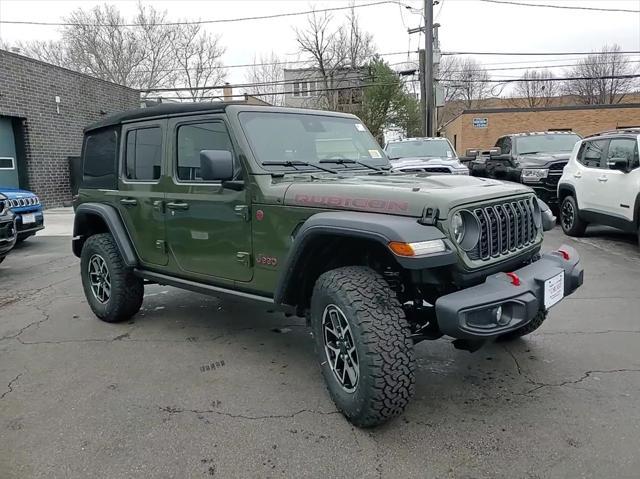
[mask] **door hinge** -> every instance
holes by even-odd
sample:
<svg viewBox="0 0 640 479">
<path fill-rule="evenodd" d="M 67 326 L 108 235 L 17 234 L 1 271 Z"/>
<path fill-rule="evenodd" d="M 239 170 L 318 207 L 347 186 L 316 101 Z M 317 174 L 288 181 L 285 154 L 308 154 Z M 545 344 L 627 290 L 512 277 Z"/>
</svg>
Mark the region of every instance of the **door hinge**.
<svg viewBox="0 0 640 479">
<path fill-rule="evenodd" d="M 157 249 L 163 252 L 166 252 L 166 242 L 163 240 L 156 240 L 155 244 Z"/>
<path fill-rule="evenodd" d="M 237 252 L 236 254 L 236 258 L 238 262 L 248 267 L 252 266 L 251 265 L 251 256 L 249 252 Z"/>
<path fill-rule="evenodd" d="M 246 221 L 249 220 L 249 206 L 247 205 L 236 205 L 234 208 L 235 215 L 236 214 L 241 217 Z"/>
</svg>

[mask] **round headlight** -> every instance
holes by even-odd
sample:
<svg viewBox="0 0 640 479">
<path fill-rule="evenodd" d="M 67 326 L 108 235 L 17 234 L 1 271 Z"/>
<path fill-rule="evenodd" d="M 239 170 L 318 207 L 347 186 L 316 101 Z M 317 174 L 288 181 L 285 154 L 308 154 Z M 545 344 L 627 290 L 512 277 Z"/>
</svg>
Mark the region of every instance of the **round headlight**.
<svg viewBox="0 0 640 479">
<path fill-rule="evenodd" d="M 451 222 L 451 226 L 454 239 L 459 245 L 463 241 L 465 232 L 465 225 L 461 213 L 455 213 L 452 218 Z"/>
<path fill-rule="evenodd" d="M 451 232 L 454 239 L 459 246 L 465 251 L 470 251 L 475 248 L 480 238 L 480 225 L 475 215 L 466 210 L 463 210 L 454 214 L 451 219 Z"/>
</svg>

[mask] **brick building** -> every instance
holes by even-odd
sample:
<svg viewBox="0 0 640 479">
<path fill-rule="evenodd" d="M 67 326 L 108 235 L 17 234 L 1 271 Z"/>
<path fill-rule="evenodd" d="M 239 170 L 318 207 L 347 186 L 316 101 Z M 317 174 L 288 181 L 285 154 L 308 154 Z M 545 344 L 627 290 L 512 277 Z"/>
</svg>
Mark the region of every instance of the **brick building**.
<svg viewBox="0 0 640 479">
<path fill-rule="evenodd" d="M 492 108 L 465 110 L 452 120 L 441 127 L 440 134 L 450 140 L 460 155 L 468 148 L 487 148 L 493 146 L 498 137 L 511 133 L 558 130 L 573 131 L 583 136 L 603 131 L 627 127 L 640 127 L 640 103 L 622 103 L 613 105 L 590 105 L 556 106 L 537 108 Z"/>
<path fill-rule="evenodd" d="M 35 191 L 47 207 L 58 206 L 71 200 L 70 180 L 68 157 L 80 155 L 83 128 L 106 114 L 140 106 L 140 96 L 138 91 L 6 51 L 0 50 L 0 187 L 17 186 Z"/>
</svg>

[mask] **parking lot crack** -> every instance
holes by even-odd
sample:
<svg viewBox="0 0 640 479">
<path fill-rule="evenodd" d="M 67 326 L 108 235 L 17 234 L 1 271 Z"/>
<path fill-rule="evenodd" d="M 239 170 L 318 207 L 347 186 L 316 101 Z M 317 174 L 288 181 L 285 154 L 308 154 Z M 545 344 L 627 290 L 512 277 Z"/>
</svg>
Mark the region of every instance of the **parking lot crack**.
<svg viewBox="0 0 640 479">
<path fill-rule="evenodd" d="M 536 382 L 536 387 L 526 392 L 525 394 L 530 394 L 538 390 L 548 387 L 561 387 L 578 384 L 584 381 L 590 377 L 595 374 L 606 374 L 629 373 L 640 373 L 640 369 L 620 368 L 622 369 L 604 370 L 590 370 L 585 372 L 582 376 L 577 379 L 573 380 L 569 380 L 563 381 L 559 383 L 552 383 Z"/>
<path fill-rule="evenodd" d="M 324 415 L 340 414 L 338 410 L 330 411 L 323 411 L 307 409 L 302 409 L 292 413 L 288 414 L 259 415 L 255 416 L 240 414 L 235 414 L 212 409 L 205 409 L 201 410 L 195 409 L 186 409 L 169 406 L 158 406 L 158 409 L 171 415 L 189 413 L 198 415 L 209 414 L 214 414 L 234 418 L 250 420 L 283 419 L 289 419 L 304 413 Z"/>
<path fill-rule="evenodd" d="M 13 386 L 16 381 L 22 376 L 22 373 L 20 373 L 9 382 L 7 386 L 7 391 L 3 392 L 0 396 L 0 400 L 4 399 L 9 393 L 13 392 Z"/>
<path fill-rule="evenodd" d="M 29 329 L 34 326 L 39 327 L 39 325 L 49 320 L 50 318 L 50 314 L 42 309 L 34 306 L 35 309 L 42 314 L 43 318 L 32 322 L 18 330 L 18 332 L 14 334 L 0 337 L 0 341 L 10 339 L 18 339 L 21 343 L 20 336 Z"/>
</svg>

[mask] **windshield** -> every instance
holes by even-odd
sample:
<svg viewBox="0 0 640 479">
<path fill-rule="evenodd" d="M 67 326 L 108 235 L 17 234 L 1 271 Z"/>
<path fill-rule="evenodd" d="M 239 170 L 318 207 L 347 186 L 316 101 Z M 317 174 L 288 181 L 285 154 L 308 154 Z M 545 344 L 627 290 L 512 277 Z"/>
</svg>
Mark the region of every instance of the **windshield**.
<svg viewBox="0 0 640 479">
<path fill-rule="evenodd" d="M 296 113 L 242 112 L 239 116 L 243 128 L 252 150 L 258 161 L 270 170 L 280 170 L 291 167 L 291 165 L 264 165 L 270 162 L 306 162 L 312 164 L 319 164 L 321 160 L 334 160 L 338 159 L 359 161 L 371 166 L 388 166 L 389 164 L 384 153 L 373 137 L 358 119 Z M 323 167 L 345 169 L 363 169 L 362 165 L 344 163 L 339 166 L 332 164 Z M 305 170 L 309 167 L 296 165 L 295 169 Z"/>
<path fill-rule="evenodd" d="M 418 140 L 395 142 L 387 144 L 386 152 L 390 159 L 396 159 L 412 157 L 428 157 L 451 158 L 456 158 L 456 155 L 447 139 L 435 139 L 433 140 Z"/>
<path fill-rule="evenodd" d="M 516 148 L 517 154 L 545 153 L 570 152 L 573 148 L 576 142 L 580 140 L 580 136 L 573 134 L 547 134 L 543 135 L 536 135 L 519 137 L 515 139 L 516 143 Z"/>
</svg>

